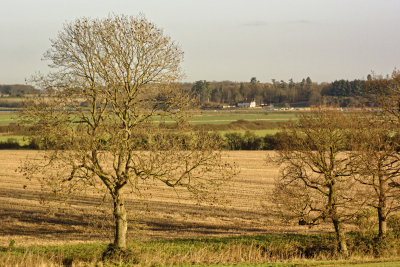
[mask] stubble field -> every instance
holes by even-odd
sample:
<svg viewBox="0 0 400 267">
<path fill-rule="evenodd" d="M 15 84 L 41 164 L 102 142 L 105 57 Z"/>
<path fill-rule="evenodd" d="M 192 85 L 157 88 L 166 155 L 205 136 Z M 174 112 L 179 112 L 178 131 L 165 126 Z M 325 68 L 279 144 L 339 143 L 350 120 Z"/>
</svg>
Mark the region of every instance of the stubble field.
<svg viewBox="0 0 400 267">
<path fill-rule="evenodd" d="M 274 179 L 278 173 L 278 167 L 267 164 L 267 156 L 275 152 L 255 151 L 231 151 L 224 154 L 225 159 L 231 162 L 235 162 L 241 172 L 220 191 L 221 198 L 218 203 L 210 204 L 196 202 L 186 193 L 182 191 L 178 192 L 152 181 L 140 197 L 128 196 L 127 207 L 130 217 L 130 226 L 128 232 L 128 240 L 138 240 L 205 237 L 219 236 L 254 235 L 270 233 L 304 233 L 330 230 L 329 225 L 324 225 L 310 229 L 304 226 L 285 224 L 270 214 L 272 204 L 269 198 L 273 188 Z M 0 246 L 7 246 L 13 239 L 16 246 L 26 246 L 34 244 L 63 244 L 82 243 L 99 241 L 108 242 L 112 240 L 113 226 L 111 219 L 111 204 L 107 203 L 100 205 L 103 196 L 99 193 L 90 193 L 71 200 L 72 206 L 56 205 L 51 202 L 42 202 L 40 185 L 35 181 L 29 181 L 17 170 L 27 159 L 39 159 L 42 155 L 40 151 L 3 150 L 0 154 Z"/>
</svg>

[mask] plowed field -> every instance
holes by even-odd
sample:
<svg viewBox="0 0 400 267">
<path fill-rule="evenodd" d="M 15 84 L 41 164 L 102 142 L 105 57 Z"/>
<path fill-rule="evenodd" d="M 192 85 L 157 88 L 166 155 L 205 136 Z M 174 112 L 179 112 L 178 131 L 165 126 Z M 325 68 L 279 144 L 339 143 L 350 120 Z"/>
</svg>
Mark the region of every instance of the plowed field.
<svg viewBox="0 0 400 267">
<path fill-rule="evenodd" d="M 274 152 L 256 151 L 234 151 L 224 153 L 227 160 L 236 162 L 240 169 L 240 173 L 221 190 L 222 201 L 214 205 L 204 204 L 198 204 L 184 192 L 176 192 L 164 185 L 152 182 L 141 198 L 128 196 L 127 207 L 130 218 L 128 234 L 128 239 L 156 239 L 243 235 L 269 233 L 292 232 L 303 232 L 326 230 L 328 225 L 310 229 L 304 226 L 282 224 L 280 220 L 271 216 L 269 212 L 271 204 L 267 196 L 272 192 L 274 178 L 278 173 L 278 167 L 266 164 L 267 154 Z M 40 151 L 34 151 L 2 150 L 0 156 L 0 246 L 7 246 L 11 240 L 15 240 L 15 244 L 20 246 L 34 244 L 58 244 L 101 241 L 108 241 L 112 239 L 113 229 L 110 203 L 99 205 L 103 196 L 97 193 L 83 195 L 72 200 L 72 206 L 61 206 L 41 202 L 41 190 L 38 182 L 26 180 L 20 172 L 16 171 L 26 159 L 40 159 L 42 155 Z"/>
</svg>

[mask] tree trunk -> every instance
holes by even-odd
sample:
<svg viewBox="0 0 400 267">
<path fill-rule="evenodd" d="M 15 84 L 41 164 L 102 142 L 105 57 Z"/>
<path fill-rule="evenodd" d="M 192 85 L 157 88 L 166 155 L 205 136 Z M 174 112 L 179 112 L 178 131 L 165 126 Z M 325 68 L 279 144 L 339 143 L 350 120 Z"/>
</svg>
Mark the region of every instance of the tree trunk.
<svg viewBox="0 0 400 267">
<path fill-rule="evenodd" d="M 382 206 L 378 208 L 378 212 L 379 226 L 378 238 L 382 239 L 386 236 L 387 228 L 386 214 L 386 210 L 384 206 Z"/>
<path fill-rule="evenodd" d="M 113 212 L 115 220 L 115 236 L 114 243 L 115 247 L 121 249 L 125 249 L 126 247 L 127 222 L 127 213 L 125 208 L 124 203 L 120 195 L 120 194 L 117 193 L 115 198 L 114 199 L 114 212 Z"/>
<path fill-rule="evenodd" d="M 380 176 L 379 183 L 379 197 L 378 210 L 377 208 L 378 214 L 379 225 L 378 238 L 382 240 L 385 236 L 387 231 L 387 225 L 386 218 L 387 214 L 386 201 L 386 196 L 387 188 L 386 183 L 382 178 L 382 176 Z"/>
<path fill-rule="evenodd" d="M 348 258 L 349 254 L 347 247 L 345 233 L 343 230 L 342 223 L 337 219 L 332 219 L 333 224 L 335 229 L 337 242 L 338 252 L 344 256 Z"/>
</svg>

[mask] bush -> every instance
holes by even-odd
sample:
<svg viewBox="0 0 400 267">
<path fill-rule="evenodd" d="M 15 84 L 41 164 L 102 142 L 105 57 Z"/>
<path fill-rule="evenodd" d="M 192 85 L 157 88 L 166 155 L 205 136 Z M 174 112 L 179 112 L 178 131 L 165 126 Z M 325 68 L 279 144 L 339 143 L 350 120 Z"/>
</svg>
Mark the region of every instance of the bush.
<svg viewBox="0 0 400 267">
<path fill-rule="evenodd" d="M 358 230 L 359 234 L 363 237 L 373 237 L 377 234 L 376 230 L 378 227 L 378 220 L 375 209 L 370 208 L 368 209 L 363 209 L 356 215 L 355 220 L 355 224 L 358 228 Z"/>
<path fill-rule="evenodd" d="M 22 144 L 15 138 L 9 138 L 5 141 L 0 142 L 0 150 L 13 149 L 28 149 L 37 150 L 44 149 L 44 147 L 43 143 L 40 138 L 34 138 L 32 136 L 27 144 Z"/>
<path fill-rule="evenodd" d="M 280 134 L 278 133 L 274 135 L 268 135 L 268 134 L 263 137 L 263 146 L 262 150 L 274 150 L 278 148 L 277 134 L 278 135 Z"/>
<path fill-rule="evenodd" d="M 115 246 L 114 244 L 110 244 L 104 252 L 102 256 L 102 261 L 107 264 L 115 265 L 128 264 L 138 264 L 139 262 L 134 251 L 130 249 L 122 250 L 116 247 Z"/>
<path fill-rule="evenodd" d="M 17 139 L 13 138 L 8 138 L 7 141 L 4 141 L 0 142 L 0 149 L 19 149 L 23 147 L 19 144 L 19 143 Z"/>
<path fill-rule="evenodd" d="M 246 131 L 245 134 L 235 133 L 229 133 L 225 134 L 226 149 L 231 150 L 273 150 L 277 148 L 278 144 L 276 137 L 276 135 L 265 135 L 264 137 L 260 137 L 249 131 Z"/>
<path fill-rule="evenodd" d="M 369 255 L 373 257 L 388 257 L 392 255 L 397 255 L 400 253 L 399 248 L 400 242 L 399 238 L 400 234 L 400 217 L 396 215 L 393 215 L 388 218 L 388 228 L 392 231 L 388 231 L 387 235 L 382 239 L 377 236 L 378 221 L 375 209 L 362 209 L 357 215 L 354 222 L 358 228 L 357 232 L 352 234 L 350 240 L 351 245 L 350 245 L 353 255 Z"/>
<path fill-rule="evenodd" d="M 263 139 L 260 137 L 256 136 L 253 132 L 247 131 L 246 131 L 243 137 L 242 148 L 244 150 L 261 150 L 263 147 Z"/>
<path fill-rule="evenodd" d="M 241 150 L 242 148 L 242 135 L 239 133 L 235 133 L 229 133 L 225 134 L 225 138 L 228 150 Z"/>
<path fill-rule="evenodd" d="M 394 237 L 395 236 L 396 238 L 400 238 L 400 216 L 396 215 L 391 215 L 388 219 L 387 223 L 388 227 L 391 231 Z"/>
</svg>

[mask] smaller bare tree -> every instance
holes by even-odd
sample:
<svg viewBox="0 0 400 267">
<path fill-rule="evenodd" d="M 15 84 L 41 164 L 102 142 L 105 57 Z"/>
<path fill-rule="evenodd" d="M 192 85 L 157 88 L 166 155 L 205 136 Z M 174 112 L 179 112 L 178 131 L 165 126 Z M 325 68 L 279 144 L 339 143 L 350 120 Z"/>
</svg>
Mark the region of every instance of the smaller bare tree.
<svg viewBox="0 0 400 267">
<path fill-rule="evenodd" d="M 391 77 L 384 78 L 379 76 L 375 76 L 368 80 L 366 84 L 366 91 L 379 105 L 384 110 L 386 114 L 390 115 L 390 120 L 396 119 L 400 122 L 400 71 L 395 69 L 392 73 Z"/>
<path fill-rule="evenodd" d="M 354 182 L 351 178 L 350 160 L 344 151 L 347 149 L 348 129 L 348 123 L 346 115 L 337 111 L 315 110 L 311 112 L 300 115 L 298 122 L 293 122 L 283 130 L 279 142 L 281 146 L 277 161 L 281 166 L 281 173 L 276 183 L 275 194 L 275 200 L 284 216 L 298 219 L 300 224 L 309 225 L 315 225 L 327 220 L 331 221 L 335 230 L 338 252 L 347 257 L 348 253 L 343 223 L 354 216 L 354 211 L 350 207 L 356 205 L 352 189 Z"/>
<path fill-rule="evenodd" d="M 379 228 L 378 237 L 382 239 L 385 237 L 387 230 L 387 218 L 390 213 L 400 209 L 400 189 L 398 186 L 400 183 L 400 156 L 398 152 L 398 144 L 395 140 L 393 134 L 393 126 L 384 119 L 381 115 L 369 113 L 363 113 L 353 118 L 356 127 L 353 128 L 352 139 L 352 150 L 350 154 L 351 163 L 354 179 L 364 186 L 364 197 L 368 205 L 376 209 L 379 223 Z"/>
</svg>

